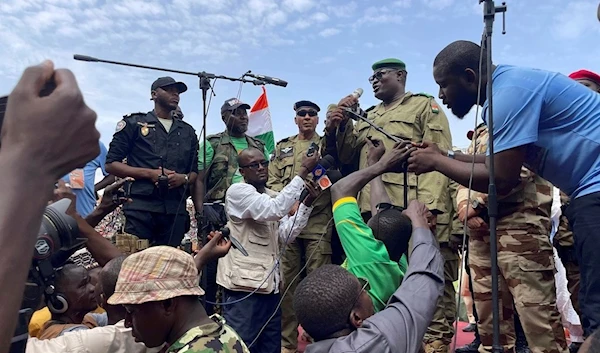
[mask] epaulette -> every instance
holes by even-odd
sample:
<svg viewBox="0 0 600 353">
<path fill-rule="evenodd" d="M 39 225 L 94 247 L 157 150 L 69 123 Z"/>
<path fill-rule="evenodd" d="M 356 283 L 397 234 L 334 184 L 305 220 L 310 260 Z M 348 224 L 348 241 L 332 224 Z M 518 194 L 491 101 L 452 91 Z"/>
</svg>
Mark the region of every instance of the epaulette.
<svg viewBox="0 0 600 353">
<path fill-rule="evenodd" d="M 376 108 L 376 106 L 374 105 L 365 110 L 365 112 L 368 112 Z"/>
<path fill-rule="evenodd" d="M 419 92 L 421 93 L 414 93 L 413 96 L 421 96 L 429 98 L 434 98 L 433 96 L 429 94 L 424 92 Z"/>
<path fill-rule="evenodd" d="M 285 137 L 287 138 L 284 138 L 277 142 L 276 145 L 279 145 L 280 143 L 284 143 L 289 141 L 290 137 Z"/>
<path fill-rule="evenodd" d="M 135 113 L 132 113 L 124 115 L 123 118 L 125 119 L 137 116 L 146 116 L 147 113 L 139 112 Z"/>
</svg>

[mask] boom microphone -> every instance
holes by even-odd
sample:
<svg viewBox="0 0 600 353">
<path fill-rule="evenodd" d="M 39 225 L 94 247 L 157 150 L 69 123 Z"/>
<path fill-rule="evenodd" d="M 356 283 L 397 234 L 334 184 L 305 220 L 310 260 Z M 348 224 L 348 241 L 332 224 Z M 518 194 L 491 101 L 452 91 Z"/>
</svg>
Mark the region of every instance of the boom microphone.
<svg viewBox="0 0 600 353">
<path fill-rule="evenodd" d="M 288 83 L 288 82 L 285 81 L 278 78 L 271 77 L 263 75 L 247 73 L 246 76 L 252 77 L 259 80 L 263 81 L 267 83 L 283 87 L 287 87 Z"/>
</svg>

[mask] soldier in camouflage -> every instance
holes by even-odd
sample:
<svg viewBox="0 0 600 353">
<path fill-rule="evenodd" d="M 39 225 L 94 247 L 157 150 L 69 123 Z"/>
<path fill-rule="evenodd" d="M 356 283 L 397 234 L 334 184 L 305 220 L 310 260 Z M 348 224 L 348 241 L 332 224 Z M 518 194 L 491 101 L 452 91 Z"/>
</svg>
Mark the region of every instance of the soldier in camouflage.
<svg viewBox="0 0 600 353">
<path fill-rule="evenodd" d="M 310 274 L 314 270 L 326 264 L 330 264 L 332 251 L 331 243 L 332 225 L 332 209 L 330 193 L 327 188 L 312 204 L 313 210 L 306 226 L 294 241 L 287 245 L 281 261 L 284 288 L 290 287 L 282 302 L 282 352 L 295 352 L 297 348 L 298 336 L 298 323 L 293 308 L 293 294 L 297 285 L 302 278 L 298 275 L 306 262 L 306 275 Z M 294 104 L 295 117 L 294 119 L 299 131 L 297 135 L 285 138 L 277 143 L 274 155 L 269 167 L 269 177 L 267 186 L 271 189 L 278 192 L 291 182 L 302 164 L 303 158 L 312 144 L 319 146 L 323 145 L 322 137 L 315 132 L 319 119 L 318 114 L 321 107 L 310 101 L 299 101 Z"/>
<path fill-rule="evenodd" d="M 500 339 L 505 351 L 512 350 L 515 345 L 514 308 L 518 313 L 531 351 L 535 353 L 564 353 L 568 352 L 560 315 L 556 306 L 556 291 L 554 277 L 554 266 L 552 246 L 548 236 L 551 225 L 550 215 L 552 200 L 552 185 L 545 180 L 523 167 L 521 173 L 521 182 L 509 194 L 499 196 L 498 205 L 499 214 L 497 223 L 499 282 L 501 306 L 500 315 Z M 491 267 L 488 220 L 486 215 L 487 195 L 471 190 L 469 199 L 469 190 L 460 185 L 457 195 L 457 208 L 461 221 L 467 220 L 469 231 L 469 263 L 473 284 L 473 291 L 475 304 L 479 318 L 478 327 L 481 340 L 480 352 L 491 352 L 492 339 Z M 488 140 L 487 127 L 482 124 L 478 128 L 467 154 L 486 154 Z"/>
<path fill-rule="evenodd" d="M 198 271 L 194 259 L 188 254 L 172 247 L 156 246 L 128 256 L 123 262 L 114 293 L 108 300 L 109 305 L 124 305 L 127 312 L 125 327 L 132 327 L 133 336 L 150 348 L 159 347 L 167 343 L 169 353 L 249 353 L 248 348 L 236 332 L 226 324 L 224 319 L 216 314 L 209 317 L 197 297 L 205 293 L 198 285 Z M 220 257 L 225 255 L 231 246 L 231 242 L 223 243 L 224 239 L 218 239 L 217 251 L 212 251 L 210 256 Z"/>
<path fill-rule="evenodd" d="M 253 147 L 265 152 L 265 157 L 269 159 L 269 153 L 265 150 L 265 144 L 260 140 L 246 135 L 248 124 L 248 111 L 251 106 L 234 98 L 230 98 L 224 102 L 221 108 L 221 115 L 226 127 L 225 131 L 207 137 L 206 149 L 204 143 L 200 144 L 198 154 L 198 176 L 195 183 L 194 191 L 192 196 L 196 212 L 195 216 L 198 227 L 198 237 L 212 229 L 219 229 L 225 225 L 227 221 L 223 205 L 226 191 L 231 184 L 243 182 L 243 178 L 240 172 L 237 157 L 242 150 Z M 216 302 L 217 290 L 216 278 L 217 266 L 216 262 L 207 264 L 207 270 L 203 272 L 203 276 L 207 276 L 206 295 L 206 301 Z M 215 310 L 211 305 L 207 305 L 207 311 L 212 314 Z"/>
<path fill-rule="evenodd" d="M 375 97 L 383 102 L 366 110 L 367 118 L 396 137 L 418 143 L 424 140 L 433 140 L 447 150 L 453 146 L 447 118 L 432 96 L 424 93 L 413 93 L 405 91 L 407 73 L 405 64 L 397 59 L 384 59 L 372 65 L 373 73 L 369 80 L 373 87 Z M 446 262 L 445 267 L 445 295 L 439 299 L 437 311 L 424 339 L 427 353 L 446 352 L 454 334 L 452 324 L 456 313 L 454 281 L 458 278 L 458 253 L 449 246 L 452 224 L 453 210 L 449 179 L 440 173 L 431 173 L 419 176 L 409 173 L 407 187 L 409 200 L 417 199 L 425 204 L 437 217 L 437 237 Z M 387 150 L 391 149 L 395 143 L 391 139 L 370 127 L 367 123 L 360 121 L 354 125 L 342 108 L 356 106 L 358 102 L 357 97 L 349 96 L 339 102 L 338 109 L 331 114 L 326 123 L 326 135 L 333 134 L 337 136 L 338 157 L 342 163 L 351 163 L 357 159 L 361 170 L 367 166 L 367 148 L 365 142 L 367 138 L 382 140 Z M 388 173 L 382 176 L 388 194 L 395 205 L 404 206 L 404 198 L 405 182 L 402 174 Z M 362 212 L 368 217 L 370 210 L 369 202 L 370 188 L 368 184 L 359 195 L 358 202 Z"/>
</svg>

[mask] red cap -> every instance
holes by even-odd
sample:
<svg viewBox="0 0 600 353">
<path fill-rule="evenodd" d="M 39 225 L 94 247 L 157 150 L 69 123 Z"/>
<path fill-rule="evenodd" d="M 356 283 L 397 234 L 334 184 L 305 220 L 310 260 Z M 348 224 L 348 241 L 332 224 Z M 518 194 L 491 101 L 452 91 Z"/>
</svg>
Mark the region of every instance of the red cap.
<svg viewBox="0 0 600 353">
<path fill-rule="evenodd" d="M 472 140 L 474 133 L 474 132 L 475 131 L 471 130 L 467 132 L 467 138 L 470 140 Z"/>
<path fill-rule="evenodd" d="M 577 71 L 570 74 L 569 77 L 575 80 L 585 79 L 590 80 L 600 85 L 600 75 L 590 71 L 582 69 Z"/>
</svg>

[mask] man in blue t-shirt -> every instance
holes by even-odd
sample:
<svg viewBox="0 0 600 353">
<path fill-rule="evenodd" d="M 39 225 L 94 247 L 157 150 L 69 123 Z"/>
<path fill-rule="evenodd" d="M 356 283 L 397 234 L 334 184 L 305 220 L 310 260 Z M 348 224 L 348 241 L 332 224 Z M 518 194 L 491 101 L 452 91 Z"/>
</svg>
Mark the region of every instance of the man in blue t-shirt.
<svg viewBox="0 0 600 353">
<path fill-rule="evenodd" d="M 77 212 L 84 218 L 92 212 L 96 205 L 97 200 L 96 196 L 95 179 L 96 170 L 100 168 L 105 178 L 109 175 L 105 169 L 105 165 L 107 150 L 104 144 L 100 141 L 100 154 L 94 159 L 87 163 L 83 169 L 77 169 L 62 178 L 65 182 L 69 184 L 75 195 L 77 200 L 76 205 Z"/>
<path fill-rule="evenodd" d="M 600 327 L 600 275 L 600 258 L 597 254 L 600 224 L 600 139 L 600 95 L 571 79 L 558 73 L 504 65 L 492 66 L 493 112 L 495 178 L 498 195 L 507 194 L 518 183 L 522 164 L 570 195 L 572 201 L 567 215 L 574 231 L 576 251 L 581 270 L 581 288 L 580 293 L 583 324 L 586 336 Z M 434 61 L 433 76 L 440 88 L 439 96 L 458 118 L 463 118 L 475 104 L 482 106 L 482 116 L 485 123 L 488 119 L 487 75 L 485 65 L 478 71 L 481 53 L 485 64 L 485 54 L 477 44 L 466 41 L 458 41 L 449 45 L 440 52 Z M 471 162 L 475 159 L 472 187 L 476 191 L 487 192 L 489 180 L 488 163 L 489 156 L 473 156 L 439 150 L 434 143 L 424 143 L 409 158 L 409 169 L 419 174 L 434 171 L 440 172 L 468 187 L 472 168 Z"/>
</svg>

